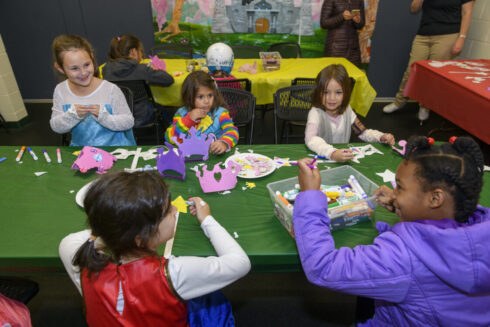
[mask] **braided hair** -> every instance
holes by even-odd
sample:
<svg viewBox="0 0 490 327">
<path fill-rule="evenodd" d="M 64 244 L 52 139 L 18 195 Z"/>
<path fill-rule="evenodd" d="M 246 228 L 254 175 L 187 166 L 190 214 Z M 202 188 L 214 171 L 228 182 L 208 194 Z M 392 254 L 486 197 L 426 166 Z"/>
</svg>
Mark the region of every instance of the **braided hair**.
<svg viewBox="0 0 490 327">
<path fill-rule="evenodd" d="M 406 147 L 405 158 L 417 164 L 415 172 L 416 176 L 420 179 L 424 192 L 437 188 L 441 188 L 447 192 L 453 197 L 455 206 L 455 220 L 462 223 L 467 222 L 469 217 L 475 211 L 479 198 L 483 183 L 483 175 L 484 161 L 482 153 L 477 143 L 471 137 L 459 137 L 452 143 L 445 143 L 441 145 L 431 145 L 426 137 L 422 136 L 414 136 L 409 139 Z"/>
</svg>

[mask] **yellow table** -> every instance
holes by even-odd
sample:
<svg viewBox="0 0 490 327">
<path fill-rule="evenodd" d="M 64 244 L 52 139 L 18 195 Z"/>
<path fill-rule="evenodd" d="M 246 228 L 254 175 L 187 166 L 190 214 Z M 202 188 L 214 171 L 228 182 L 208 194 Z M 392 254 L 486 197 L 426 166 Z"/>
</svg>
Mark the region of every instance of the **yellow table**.
<svg viewBox="0 0 490 327">
<path fill-rule="evenodd" d="M 282 59 L 281 64 L 281 69 L 273 72 L 264 72 L 261 61 L 257 59 L 258 74 L 251 74 L 247 72 L 238 72 L 238 68 L 245 63 L 253 64 L 254 59 L 235 59 L 234 67 L 231 74 L 237 78 L 247 78 L 251 80 L 252 88 L 252 92 L 257 99 L 256 104 L 260 105 L 273 103 L 273 95 L 279 89 L 285 87 L 290 86 L 293 79 L 298 77 L 315 78 L 320 71 L 329 64 L 343 64 L 349 74 L 356 82 L 353 89 L 350 103 L 357 113 L 363 116 L 366 116 L 376 96 L 376 92 L 370 84 L 364 72 L 359 69 L 345 58 L 321 57 L 323 58 L 312 58 Z M 180 91 L 182 83 L 187 76 L 185 59 L 165 59 L 168 74 L 174 76 L 175 82 L 171 87 L 150 86 L 156 103 L 166 106 L 181 106 Z M 175 76 L 179 72 L 183 73 L 179 76 Z"/>
</svg>

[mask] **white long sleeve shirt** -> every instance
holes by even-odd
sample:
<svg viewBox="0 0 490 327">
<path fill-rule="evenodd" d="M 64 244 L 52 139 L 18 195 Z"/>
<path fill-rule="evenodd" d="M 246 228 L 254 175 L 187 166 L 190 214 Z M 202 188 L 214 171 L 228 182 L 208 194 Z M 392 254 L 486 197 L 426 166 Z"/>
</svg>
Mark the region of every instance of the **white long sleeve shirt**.
<svg viewBox="0 0 490 327">
<path fill-rule="evenodd" d="M 211 216 L 207 216 L 202 223 L 201 226 L 205 234 L 210 240 L 218 255 L 218 256 L 201 257 L 187 256 L 178 257 L 172 256 L 168 259 L 168 269 L 174 289 L 182 299 L 187 300 L 210 293 L 226 286 L 237 280 L 247 274 L 250 269 L 251 265 L 248 257 L 241 247 L 221 225 Z M 72 264 L 73 258 L 80 247 L 90 236 L 91 230 L 86 230 L 70 234 L 61 241 L 59 248 L 59 255 L 69 276 L 81 294 L 80 273 L 79 268 Z"/>
</svg>

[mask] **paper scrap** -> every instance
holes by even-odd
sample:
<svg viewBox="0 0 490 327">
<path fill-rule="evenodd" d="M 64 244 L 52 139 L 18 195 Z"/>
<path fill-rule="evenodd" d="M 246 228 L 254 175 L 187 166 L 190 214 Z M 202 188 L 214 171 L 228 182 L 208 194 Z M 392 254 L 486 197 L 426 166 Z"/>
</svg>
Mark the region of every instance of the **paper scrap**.
<svg viewBox="0 0 490 327">
<path fill-rule="evenodd" d="M 70 190 L 69 193 L 74 193 L 75 191 L 74 190 Z"/>
<path fill-rule="evenodd" d="M 231 191 L 227 190 L 228 191 L 219 192 L 219 194 L 224 195 L 231 193 Z"/>
<path fill-rule="evenodd" d="M 234 236 L 234 238 L 239 238 L 239 235 L 235 232 L 233 232 Z"/>
<path fill-rule="evenodd" d="M 35 172 L 34 174 L 38 177 L 47 173 L 48 172 L 43 171 L 45 172 Z"/>
<path fill-rule="evenodd" d="M 252 182 L 246 182 L 246 187 L 249 187 L 247 188 L 252 189 L 256 187 L 256 184 Z"/>
<path fill-rule="evenodd" d="M 178 212 L 187 213 L 187 206 L 186 201 L 179 195 L 176 199 L 171 202 L 171 204 L 175 206 L 177 208 Z"/>
<path fill-rule="evenodd" d="M 80 154 L 81 150 L 73 152 L 73 155 L 78 156 Z"/>
<path fill-rule="evenodd" d="M 490 171 L 490 166 L 488 166 L 484 165 L 484 171 Z"/>
</svg>

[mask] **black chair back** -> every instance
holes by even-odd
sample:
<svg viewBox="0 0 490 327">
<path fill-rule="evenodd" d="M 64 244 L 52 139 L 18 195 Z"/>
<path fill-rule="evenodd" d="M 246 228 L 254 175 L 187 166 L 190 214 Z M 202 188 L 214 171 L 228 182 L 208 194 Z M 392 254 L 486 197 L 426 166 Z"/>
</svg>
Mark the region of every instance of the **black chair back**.
<svg viewBox="0 0 490 327">
<path fill-rule="evenodd" d="M 268 50 L 269 52 L 274 51 L 278 51 L 280 54 L 282 58 L 300 58 L 302 57 L 300 45 L 298 43 L 294 42 L 282 42 L 278 43 L 274 43 L 269 46 Z"/>
<path fill-rule="evenodd" d="M 314 85 L 315 83 L 315 78 L 303 78 L 299 77 L 292 80 L 291 85 Z"/>
<path fill-rule="evenodd" d="M 38 293 L 39 289 L 39 284 L 29 279 L 18 277 L 0 277 L 0 293 L 5 296 L 9 298 L 20 302 L 26 304 Z"/>
<path fill-rule="evenodd" d="M 274 96 L 274 107 L 275 119 L 274 123 L 275 133 L 275 143 L 278 143 L 277 125 L 279 119 L 283 121 L 283 127 L 281 133 L 281 141 L 285 136 L 287 143 L 290 137 L 299 137 L 305 135 L 289 135 L 290 124 L 299 125 L 305 125 L 307 120 L 308 114 L 311 107 L 311 97 L 314 85 L 294 85 L 277 90 Z"/>
<path fill-rule="evenodd" d="M 226 107 L 229 111 L 234 124 L 237 128 L 244 127 L 246 132 L 244 138 L 247 142 L 247 135 L 248 137 L 248 144 L 252 144 L 253 136 L 253 126 L 256 100 L 252 93 L 235 88 L 223 87 L 219 87 L 219 91 L 223 97 L 226 103 Z"/>
<path fill-rule="evenodd" d="M 243 78 L 245 79 L 238 79 L 220 80 L 216 80 L 216 85 L 217 83 L 218 88 L 225 87 L 240 89 L 245 90 L 249 92 L 251 92 L 251 82 L 249 79 Z"/>
<path fill-rule="evenodd" d="M 156 55 L 160 58 L 175 59 L 193 59 L 193 51 L 192 47 L 186 44 L 174 43 L 165 43 L 157 45 L 151 47 L 149 51 L 151 55 Z"/>
<path fill-rule="evenodd" d="M 263 51 L 262 47 L 258 46 L 250 45 L 235 45 L 230 47 L 232 48 L 234 54 L 234 58 L 241 59 L 260 59 L 260 57 L 259 53 Z"/>
</svg>

